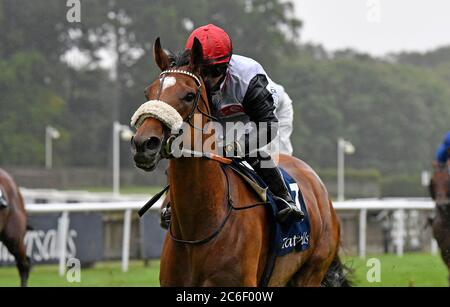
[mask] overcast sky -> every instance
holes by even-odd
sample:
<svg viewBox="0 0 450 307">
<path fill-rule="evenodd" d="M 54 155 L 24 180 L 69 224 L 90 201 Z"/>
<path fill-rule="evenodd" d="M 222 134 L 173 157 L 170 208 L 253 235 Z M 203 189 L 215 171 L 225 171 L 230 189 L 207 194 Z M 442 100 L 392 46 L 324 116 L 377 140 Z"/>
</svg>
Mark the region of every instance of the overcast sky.
<svg viewBox="0 0 450 307">
<path fill-rule="evenodd" d="M 375 55 L 383 55 L 390 52 L 396 52 L 404 50 L 411 51 L 424 51 L 433 49 L 439 46 L 450 45 L 450 0 L 294 0 L 297 14 L 304 23 L 301 33 L 301 41 L 320 43 L 330 50 L 340 49 L 349 47 Z"/>
</svg>

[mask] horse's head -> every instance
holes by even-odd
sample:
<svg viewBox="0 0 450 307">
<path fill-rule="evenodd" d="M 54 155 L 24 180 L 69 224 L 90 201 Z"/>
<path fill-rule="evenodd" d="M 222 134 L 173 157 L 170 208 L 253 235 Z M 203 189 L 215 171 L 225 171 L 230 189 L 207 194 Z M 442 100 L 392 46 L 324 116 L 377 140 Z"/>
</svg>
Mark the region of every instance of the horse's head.
<svg viewBox="0 0 450 307">
<path fill-rule="evenodd" d="M 195 113 L 199 111 L 199 103 L 205 103 L 206 113 L 209 113 L 209 107 L 206 101 L 206 94 L 202 80 L 199 76 L 203 59 L 202 47 L 200 42 L 196 39 L 190 52 L 185 54 L 188 58 L 188 63 L 181 66 L 172 65 L 171 60 L 162 48 L 158 37 L 154 46 L 154 60 L 162 72 L 159 79 L 155 80 L 145 91 L 147 102 L 140 107 L 133 116 L 131 124 L 136 127 L 137 131 L 132 141 L 134 159 L 136 166 L 147 171 L 152 171 L 160 160 L 170 155 L 168 148 L 173 138 L 184 122 L 190 122 Z"/>
<path fill-rule="evenodd" d="M 450 204 L 450 161 L 444 166 L 440 165 L 436 162 L 433 162 L 434 172 L 433 176 L 430 182 L 430 186 L 429 187 L 431 196 L 435 201 L 437 205 L 445 205 Z"/>
</svg>

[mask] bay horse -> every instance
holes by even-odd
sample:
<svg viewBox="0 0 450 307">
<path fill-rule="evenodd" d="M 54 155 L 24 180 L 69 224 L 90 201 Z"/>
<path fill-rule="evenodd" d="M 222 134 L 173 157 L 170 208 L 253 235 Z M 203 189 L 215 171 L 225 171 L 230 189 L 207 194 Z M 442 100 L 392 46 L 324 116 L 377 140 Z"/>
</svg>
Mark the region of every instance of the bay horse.
<svg viewBox="0 0 450 307">
<path fill-rule="evenodd" d="M 160 266 L 160 286 L 259 286 L 268 257 L 270 228 L 269 214 L 264 206 L 253 205 L 262 201 L 242 178 L 226 166 L 226 159 L 212 154 L 205 153 L 200 156 L 183 157 L 170 159 L 168 169 L 169 193 L 172 209 L 171 223 L 163 245 Z M 160 160 L 167 157 L 167 147 L 172 137 L 171 126 L 182 121 L 193 128 L 187 138 L 192 140 L 201 128 L 191 122 L 195 115 L 204 126 L 212 119 L 208 95 L 201 74 L 203 56 L 201 44 L 196 38 L 192 49 L 187 53 L 189 65 L 175 64 L 163 50 L 159 38 L 155 42 L 153 52 L 156 64 L 162 71 L 161 75 L 170 80 L 157 79 L 144 91 L 148 102 L 140 107 L 133 117 L 137 130 L 132 142 L 132 150 L 136 166 L 146 171 L 153 171 Z M 268 286 L 343 286 L 348 285 L 338 254 L 340 242 L 340 227 L 336 214 L 324 185 L 314 170 L 301 160 L 280 154 L 280 165 L 298 182 L 302 182 L 302 188 L 311 223 L 310 248 L 303 252 L 292 253 L 277 258 Z M 209 138 L 204 134 L 200 141 L 204 142 Z M 145 114 L 142 109 L 148 109 L 149 114 Z"/>
<path fill-rule="evenodd" d="M 430 195 L 436 204 L 435 209 L 435 215 L 432 222 L 433 235 L 437 242 L 441 252 L 441 256 L 449 271 L 450 272 L 450 162 L 447 162 L 445 166 L 440 165 L 436 162 L 433 162 L 434 172 L 433 176 L 430 182 Z M 449 273 L 449 286 L 450 284 L 450 275 Z"/>
<path fill-rule="evenodd" d="M 23 198 L 17 185 L 9 174 L 0 168 L 0 187 L 7 202 L 7 206 L 0 208 L 0 240 L 14 257 L 15 258 L 20 277 L 22 287 L 26 287 L 28 280 L 30 268 L 30 261 L 26 253 L 26 248 L 24 242 L 25 235 L 27 230 L 27 218 Z"/>
</svg>

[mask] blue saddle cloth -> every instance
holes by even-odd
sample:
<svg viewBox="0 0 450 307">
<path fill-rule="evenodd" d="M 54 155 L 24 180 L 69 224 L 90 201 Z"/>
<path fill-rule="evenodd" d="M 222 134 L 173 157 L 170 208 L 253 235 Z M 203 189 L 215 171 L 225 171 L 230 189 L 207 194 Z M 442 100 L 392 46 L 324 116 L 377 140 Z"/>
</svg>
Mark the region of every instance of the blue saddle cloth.
<svg viewBox="0 0 450 307">
<path fill-rule="evenodd" d="M 270 216 L 272 226 L 271 247 L 272 252 L 277 256 L 282 256 L 290 253 L 294 251 L 304 251 L 310 247 L 310 234 L 311 230 L 309 217 L 307 209 L 299 184 L 283 169 L 279 168 L 284 178 L 286 184 L 292 197 L 301 208 L 305 215 L 305 217 L 302 221 L 289 224 L 290 225 L 283 225 L 276 222 L 275 217 L 278 210 L 272 194 L 269 189 L 267 194 L 270 204 L 267 208 Z M 256 173 L 256 172 L 244 164 L 239 160 L 234 160 L 231 166 L 235 168 L 249 176 L 263 188 L 267 188 L 266 184 Z"/>
</svg>

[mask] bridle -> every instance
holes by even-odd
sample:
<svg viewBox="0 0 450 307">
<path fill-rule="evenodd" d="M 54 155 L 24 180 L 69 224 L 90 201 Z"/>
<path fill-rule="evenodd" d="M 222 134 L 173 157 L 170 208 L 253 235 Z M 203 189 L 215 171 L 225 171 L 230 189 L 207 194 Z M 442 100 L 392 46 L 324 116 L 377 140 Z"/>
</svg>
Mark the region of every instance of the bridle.
<svg viewBox="0 0 450 307">
<path fill-rule="evenodd" d="M 202 82 L 200 78 L 193 73 L 183 70 L 176 69 L 172 69 L 161 72 L 160 76 L 162 79 L 160 83 L 160 88 L 157 95 L 158 99 L 159 99 L 162 90 L 162 86 L 165 78 L 167 74 L 181 74 L 186 75 L 194 79 L 196 83 L 197 87 L 196 96 L 194 101 L 193 106 L 188 116 L 184 121 L 188 123 L 192 127 L 197 130 L 204 131 L 204 129 L 202 128 L 195 127 L 193 123 L 192 124 L 192 119 L 196 111 L 198 111 L 203 115 L 211 120 L 218 121 L 218 119 L 210 114 L 211 113 L 207 104 L 205 104 L 209 112 L 205 112 L 199 108 L 199 101 L 201 97 L 201 90 L 202 86 L 204 87 Z"/>
<path fill-rule="evenodd" d="M 160 97 L 165 77 L 169 74 L 181 74 L 186 75 L 194 79 L 197 86 L 197 88 L 191 111 L 189 113 L 186 119 L 183 119 L 183 122 L 187 123 L 194 129 L 205 132 L 204 128 L 200 128 L 195 126 L 192 120 L 197 111 L 204 116 L 213 121 L 219 121 L 216 117 L 212 116 L 207 103 L 205 103 L 208 112 L 204 112 L 199 106 L 200 100 L 205 101 L 201 94 L 201 90 L 204 86 L 203 83 L 199 77 L 193 73 L 185 70 L 175 69 L 169 69 L 171 70 L 166 70 L 160 73 L 161 83 L 157 95 L 157 101 Z M 161 151 L 162 158 L 167 159 L 173 159 L 172 142 L 184 132 L 180 129 L 177 133 L 170 132 L 166 130 Z M 231 160 L 209 152 L 199 152 L 182 148 L 184 149 L 180 149 L 183 153 L 197 157 L 201 157 L 213 160 L 215 160 L 224 164 L 230 164 Z"/>
<path fill-rule="evenodd" d="M 181 74 L 186 75 L 194 79 L 196 83 L 197 87 L 196 95 L 195 99 L 193 103 L 193 106 L 188 116 L 184 121 L 188 123 L 193 127 L 195 128 L 192 122 L 192 119 L 195 113 L 195 112 L 198 108 L 201 92 L 202 83 L 199 77 L 192 73 L 184 70 L 172 69 L 170 70 L 166 70 L 160 73 L 160 79 L 161 77 L 160 86 L 157 95 L 157 100 L 159 100 L 162 90 L 163 85 L 167 74 Z"/>
</svg>

